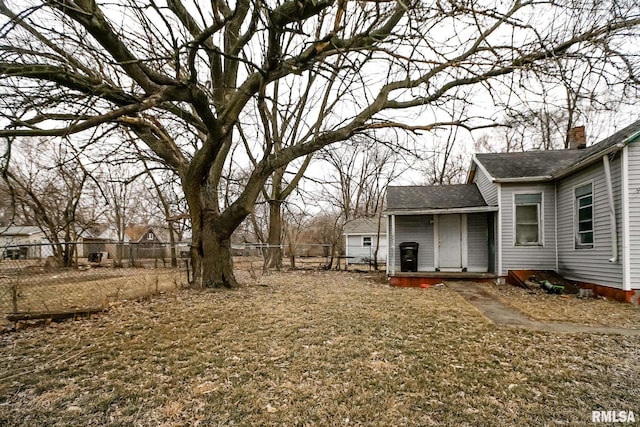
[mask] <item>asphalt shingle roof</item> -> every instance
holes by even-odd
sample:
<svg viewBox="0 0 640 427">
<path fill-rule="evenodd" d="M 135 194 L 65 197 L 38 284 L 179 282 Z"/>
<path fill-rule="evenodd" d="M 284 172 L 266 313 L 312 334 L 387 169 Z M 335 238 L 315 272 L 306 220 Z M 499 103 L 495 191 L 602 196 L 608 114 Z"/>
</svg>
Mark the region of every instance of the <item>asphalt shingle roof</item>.
<svg viewBox="0 0 640 427">
<path fill-rule="evenodd" d="M 419 210 L 463 208 L 488 206 L 475 184 L 456 184 L 454 185 L 412 186 L 390 186 L 387 190 L 387 210 L 393 211 L 402 210 Z"/>
<path fill-rule="evenodd" d="M 508 153 L 490 153 L 476 154 L 476 158 L 493 178 L 499 179 L 510 178 L 550 176 L 575 164 L 581 157 L 585 150 L 552 150 L 550 151 L 512 152 Z"/>
<path fill-rule="evenodd" d="M 603 151 L 625 140 L 640 131 L 640 120 L 639 120 L 597 143 L 584 149 L 519 152 L 503 153 L 490 153 L 476 154 L 476 158 L 493 178 L 498 179 L 537 177 L 551 177 L 558 174 L 579 162 L 593 155 Z"/>
<path fill-rule="evenodd" d="M 345 223 L 342 231 L 346 234 L 376 234 L 378 231 L 378 220 L 377 216 L 372 218 L 358 218 Z M 382 234 L 386 234 L 387 222 L 386 218 L 381 218 L 380 231 Z"/>
<path fill-rule="evenodd" d="M 0 229 L 0 236 L 16 236 L 20 235 L 25 236 L 41 233 L 40 227 L 32 226 L 5 226 L 7 227 L 2 226 Z"/>
</svg>

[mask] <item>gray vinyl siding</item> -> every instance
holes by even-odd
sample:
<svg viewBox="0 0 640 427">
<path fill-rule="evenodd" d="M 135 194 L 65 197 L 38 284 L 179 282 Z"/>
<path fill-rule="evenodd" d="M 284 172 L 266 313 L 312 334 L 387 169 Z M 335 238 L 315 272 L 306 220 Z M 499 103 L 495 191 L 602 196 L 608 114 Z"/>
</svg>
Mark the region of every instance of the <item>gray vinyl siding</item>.
<svg viewBox="0 0 640 427">
<path fill-rule="evenodd" d="M 557 186 L 558 196 L 558 267 L 559 273 L 570 279 L 613 287 L 622 288 L 622 244 L 621 157 L 619 153 L 610 163 L 616 215 L 619 259 L 613 263 L 608 261 L 612 257 L 611 238 L 611 231 L 608 196 L 603 163 L 600 161 L 589 167 L 558 182 Z M 575 249 L 575 243 L 574 219 L 575 213 L 575 187 L 589 182 L 593 183 L 594 225 L 594 248 Z"/>
<path fill-rule="evenodd" d="M 468 271 L 479 272 L 488 272 L 488 240 L 487 217 L 486 213 L 467 214 L 467 225 Z"/>
<path fill-rule="evenodd" d="M 500 187 L 501 206 L 500 219 L 502 230 L 501 240 L 498 244 L 502 247 L 502 270 L 500 274 L 506 275 L 508 270 L 525 270 L 529 269 L 556 270 L 555 225 L 555 189 L 553 183 L 513 184 L 503 184 Z M 540 246 L 515 246 L 514 223 L 514 195 L 519 193 L 542 193 L 542 241 Z"/>
<path fill-rule="evenodd" d="M 629 251 L 630 260 L 629 281 L 632 289 L 636 289 L 640 288 L 640 142 L 634 142 L 628 145 L 628 180 L 629 200 L 628 205 L 629 219 Z"/>
<path fill-rule="evenodd" d="M 418 271 L 431 271 L 435 270 L 434 263 L 434 236 L 433 232 L 432 215 L 417 215 L 415 216 L 396 216 L 395 221 L 396 234 L 395 239 L 396 248 L 393 252 L 395 253 L 394 260 L 396 273 L 401 271 L 399 245 L 403 242 L 415 242 L 419 243 L 418 254 Z"/>
<path fill-rule="evenodd" d="M 493 206 L 498 206 L 498 186 L 492 182 L 490 180 L 486 175 L 481 168 L 477 167 L 475 173 L 474 178 L 474 182 L 488 205 Z"/>
<path fill-rule="evenodd" d="M 373 234 L 371 235 L 347 235 L 346 240 L 346 256 L 355 258 L 347 258 L 347 263 L 353 264 L 362 263 L 368 258 L 372 259 L 375 251 L 377 236 Z M 380 236 L 380 244 L 378 250 L 378 262 L 385 262 L 387 255 L 387 245 L 386 236 Z M 372 244 L 371 247 L 362 247 L 362 239 L 364 236 L 371 237 Z"/>
</svg>

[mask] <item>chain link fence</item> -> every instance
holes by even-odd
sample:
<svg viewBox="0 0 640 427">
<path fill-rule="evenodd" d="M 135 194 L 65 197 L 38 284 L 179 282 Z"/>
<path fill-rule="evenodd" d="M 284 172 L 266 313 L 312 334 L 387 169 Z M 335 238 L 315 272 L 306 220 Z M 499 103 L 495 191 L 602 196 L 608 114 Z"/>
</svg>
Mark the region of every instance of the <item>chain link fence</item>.
<svg viewBox="0 0 640 427">
<path fill-rule="evenodd" d="M 129 243 L 103 242 L 99 245 L 95 243 L 66 243 L 58 247 L 51 244 L 37 244 L 15 243 L 10 246 L 0 247 L 0 313 L 3 322 L 23 320 L 63 318 L 103 310 L 111 304 L 125 300 L 139 299 L 179 289 L 187 285 L 188 261 L 179 255 L 186 255 L 184 248 L 155 243 L 151 245 Z"/>
<path fill-rule="evenodd" d="M 110 241 L 94 242 L 66 243 L 59 247 L 49 244 L 22 243 L 0 246 L 0 322 L 7 324 L 20 320 L 49 319 L 64 318 L 103 310 L 112 304 L 125 300 L 134 300 L 172 291 L 188 286 L 190 275 L 189 243 L 181 243 L 173 246 L 156 242 L 144 244 L 114 242 Z M 373 270 L 372 254 L 362 252 L 361 248 L 334 249 L 333 256 L 330 244 L 299 244 L 280 247 L 284 269 L 344 269 Z M 232 245 L 235 269 L 258 275 L 264 270 L 264 258 L 270 248 L 268 244 L 242 243 Z M 384 269 L 385 259 L 378 256 L 379 269 Z"/>
<path fill-rule="evenodd" d="M 377 248 L 377 253 L 375 247 L 371 245 L 346 245 L 344 255 L 346 268 L 353 269 L 365 269 L 372 270 L 377 268 L 379 270 L 385 270 L 386 267 L 387 255 L 386 247 L 381 247 Z"/>
</svg>

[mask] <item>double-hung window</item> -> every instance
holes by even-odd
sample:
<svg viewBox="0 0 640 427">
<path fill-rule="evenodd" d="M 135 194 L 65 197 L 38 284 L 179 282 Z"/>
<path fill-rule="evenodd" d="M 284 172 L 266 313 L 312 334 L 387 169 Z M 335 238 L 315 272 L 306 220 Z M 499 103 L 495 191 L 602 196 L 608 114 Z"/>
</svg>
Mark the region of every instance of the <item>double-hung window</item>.
<svg viewBox="0 0 640 427">
<path fill-rule="evenodd" d="M 594 242 L 594 224 L 593 201 L 593 185 L 590 183 L 576 188 L 575 191 L 575 228 L 576 232 L 575 249 L 593 248 Z"/>
<path fill-rule="evenodd" d="M 370 236 L 363 236 L 362 239 L 362 246 L 365 247 L 371 247 L 372 245 L 372 237 Z"/>
<path fill-rule="evenodd" d="M 515 214 L 515 245 L 542 245 L 541 220 L 540 222 L 541 215 L 542 193 L 535 193 L 531 194 L 514 194 Z"/>
</svg>

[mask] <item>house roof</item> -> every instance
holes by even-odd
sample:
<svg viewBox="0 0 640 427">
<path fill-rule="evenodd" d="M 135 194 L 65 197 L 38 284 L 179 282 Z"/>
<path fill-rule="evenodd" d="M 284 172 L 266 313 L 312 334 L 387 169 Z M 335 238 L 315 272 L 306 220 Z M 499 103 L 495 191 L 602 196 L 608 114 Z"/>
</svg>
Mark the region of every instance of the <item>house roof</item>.
<svg viewBox="0 0 640 427">
<path fill-rule="evenodd" d="M 480 192 L 475 184 L 457 184 L 453 185 L 411 186 L 390 186 L 387 190 L 387 211 L 423 211 L 445 209 L 462 209 L 469 208 L 488 207 Z"/>
<path fill-rule="evenodd" d="M 138 225 L 134 226 L 128 227 L 124 230 L 125 235 L 131 240 L 129 241 L 137 242 L 141 240 L 148 232 L 152 230 L 152 227 L 148 225 Z"/>
<path fill-rule="evenodd" d="M 343 228 L 343 234 L 378 234 L 378 217 L 372 217 L 370 218 L 358 218 L 350 221 L 345 224 Z M 380 225 L 380 234 L 386 234 L 387 222 L 386 218 L 382 218 Z"/>
<path fill-rule="evenodd" d="M 480 164 L 492 178 L 498 181 L 511 179 L 528 178 L 532 180 L 551 180 L 559 177 L 576 165 L 585 164 L 590 164 L 589 159 L 597 159 L 609 149 L 620 143 L 627 142 L 631 137 L 640 132 L 640 120 L 639 120 L 595 144 L 584 149 L 574 149 L 500 153 L 484 153 L 475 155 L 476 162 Z"/>
<path fill-rule="evenodd" d="M 551 150 L 549 151 L 513 152 L 505 153 L 494 153 L 476 154 L 476 158 L 493 179 L 498 179 L 530 177 L 545 178 L 551 179 L 554 174 L 571 166 L 576 163 L 581 156 L 583 150 Z"/>
<path fill-rule="evenodd" d="M 4 227 L 0 227 L 0 236 L 28 236 L 42 233 L 39 227 L 35 226 L 8 226 Z"/>
</svg>

